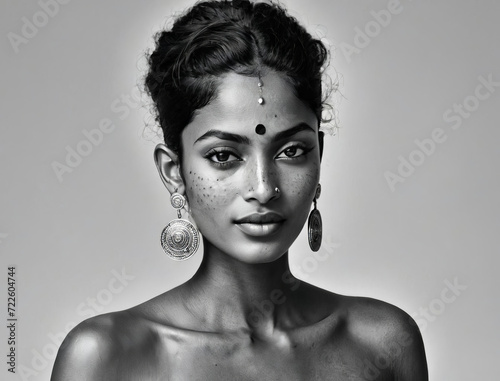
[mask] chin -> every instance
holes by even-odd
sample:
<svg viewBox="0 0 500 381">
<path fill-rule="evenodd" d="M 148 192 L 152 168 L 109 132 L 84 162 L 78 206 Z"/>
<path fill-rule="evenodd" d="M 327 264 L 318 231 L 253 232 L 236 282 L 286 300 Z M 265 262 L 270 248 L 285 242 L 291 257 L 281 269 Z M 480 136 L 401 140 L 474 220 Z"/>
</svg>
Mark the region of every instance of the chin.
<svg viewBox="0 0 500 381">
<path fill-rule="evenodd" d="M 282 257 L 286 252 L 286 251 L 278 255 L 261 254 L 259 255 L 252 255 L 241 257 L 236 257 L 236 259 L 243 263 L 255 265 L 258 264 L 262 264 L 271 263 L 276 261 Z"/>
<path fill-rule="evenodd" d="M 281 245 L 273 247 L 274 245 L 258 243 L 241 243 L 238 248 L 232 248 L 233 250 L 226 251 L 227 255 L 243 263 L 250 264 L 260 264 L 271 263 L 281 258 L 288 251 L 288 247 L 284 247 Z"/>
<path fill-rule="evenodd" d="M 240 229 L 233 226 L 228 229 L 215 230 L 208 228 L 203 231 L 207 234 L 202 234 L 204 242 L 205 253 L 209 255 L 213 251 L 221 253 L 230 258 L 246 264 L 262 264 L 274 262 L 286 254 L 300 232 L 295 226 L 283 226 L 275 233 L 253 236 L 246 234 Z M 218 231 L 222 230 L 227 233 L 223 236 Z"/>
</svg>

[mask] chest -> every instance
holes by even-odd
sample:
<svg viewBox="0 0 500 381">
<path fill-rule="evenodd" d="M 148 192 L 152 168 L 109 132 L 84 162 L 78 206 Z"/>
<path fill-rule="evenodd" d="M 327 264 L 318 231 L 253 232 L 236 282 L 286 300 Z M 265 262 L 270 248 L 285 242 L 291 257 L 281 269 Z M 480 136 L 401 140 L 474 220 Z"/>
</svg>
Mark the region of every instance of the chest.
<svg viewBox="0 0 500 381">
<path fill-rule="evenodd" d="M 260 380 L 313 381 L 317 380 L 348 381 L 359 381 L 374 380 L 387 381 L 391 380 L 386 371 L 377 366 L 351 343 L 339 341 L 333 343 L 327 340 L 299 341 L 287 346 L 274 343 L 237 341 L 233 340 L 211 341 L 198 340 L 200 341 L 171 343 L 163 348 L 162 361 L 157 362 L 158 377 L 153 378 L 159 380 L 183 381 L 208 380 L 239 380 L 243 381 Z"/>
</svg>

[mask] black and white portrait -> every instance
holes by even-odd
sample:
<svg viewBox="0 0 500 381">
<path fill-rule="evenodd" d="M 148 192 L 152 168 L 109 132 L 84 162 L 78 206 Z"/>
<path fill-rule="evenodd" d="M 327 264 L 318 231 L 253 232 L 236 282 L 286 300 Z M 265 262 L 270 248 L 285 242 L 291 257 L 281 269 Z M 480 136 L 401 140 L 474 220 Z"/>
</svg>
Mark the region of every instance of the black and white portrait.
<svg viewBox="0 0 500 381">
<path fill-rule="evenodd" d="M 0 257 L 4 315 L 2 380 L 137 380 L 486 380 L 495 379 L 498 354 L 500 305 L 496 293 L 498 289 L 499 165 L 500 50 L 498 45 L 500 4 L 493 2 L 394 0 L 311 0 L 105 1 L 47 0 L 15 2 L 5 0 L 1 6 L 2 42 L 0 160 L 1 182 Z"/>
</svg>

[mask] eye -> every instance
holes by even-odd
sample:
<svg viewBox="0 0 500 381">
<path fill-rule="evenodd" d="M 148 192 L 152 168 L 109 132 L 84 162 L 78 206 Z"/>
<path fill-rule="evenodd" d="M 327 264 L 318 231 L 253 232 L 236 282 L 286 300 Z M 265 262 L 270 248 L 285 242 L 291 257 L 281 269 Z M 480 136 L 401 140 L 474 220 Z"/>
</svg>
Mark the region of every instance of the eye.
<svg viewBox="0 0 500 381">
<path fill-rule="evenodd" d="M 212 149 L 206 153 L 205 157 L 211 162 L 216 165 L 222 166 L 225 165 L 229 165 L 233 164 L 238 161 L 242 160 L 231 151 L 226 149 Z"/>
<path fill-rule="evenodd" d="M 230 152 L 225 151 L 221 152 L 218 152 L 209 157 L 212 161 L 221 162 L 227 162 L 231 156 L 235 157 L 229 153 Z"/>
<path fill-rule="evenodd" d="M 286 148 L 277 156 L 277 158 L 292 159 L 298 158 L 304 155 L 311 150 L 306 148 L 299 145 L 294 145 Z"/>
</svg>

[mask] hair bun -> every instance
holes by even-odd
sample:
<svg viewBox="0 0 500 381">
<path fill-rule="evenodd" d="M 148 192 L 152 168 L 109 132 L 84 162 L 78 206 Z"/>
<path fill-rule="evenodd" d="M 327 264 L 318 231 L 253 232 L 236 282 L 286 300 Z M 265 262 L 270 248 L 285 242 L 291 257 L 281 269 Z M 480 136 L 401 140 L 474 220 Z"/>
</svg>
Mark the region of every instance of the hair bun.
<svg viewBox="0 0 500 381">
<path fill-rule="evenodd" d="M 205 1 L 196 4 L 183 15 L 176 19 L 171 29 L 157 33 L 155 49 L 148 58 L 149 70 L 145 79 L 146 88 L 155 104 L 155 117 L 163 131 L 165 143 L 182 157 L 180 142 L 181 133 L 185 126 L 191 122 L 195 111 L 207 105 L 216 93 L 219 78 L 225 73 L 230 72 L 257 77 L 263 67 L 285 74 L 295 88 L 298 98 L 311 107 L 320 120 L 323 107 L 322 86 L 322 69 L 327 60 L 328 53 L 322 42 L 314 38 L 292 17 L 279 4 L 264 2 L 252 3 L 247 0 L 236 0 L 232 1 Z"/>
</svg>

